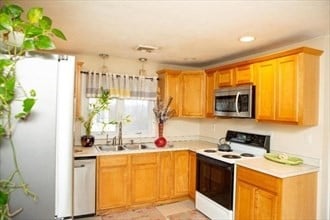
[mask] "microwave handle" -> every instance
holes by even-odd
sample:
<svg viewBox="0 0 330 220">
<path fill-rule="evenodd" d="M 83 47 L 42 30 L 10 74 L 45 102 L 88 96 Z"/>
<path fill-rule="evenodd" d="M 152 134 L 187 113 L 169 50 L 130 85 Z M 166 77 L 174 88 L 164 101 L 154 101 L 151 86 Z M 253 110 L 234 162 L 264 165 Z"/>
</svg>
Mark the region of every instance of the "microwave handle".
<svg viewBox="0 0 330 220">
<path fill-rule="evenodd" d="M 236 96 L 235 105 L 236 109 L 236 113 L 239 114 L 238 105 L 238 101 L 240 94 L 240 92 L 237 92 Z"/>
</svg>

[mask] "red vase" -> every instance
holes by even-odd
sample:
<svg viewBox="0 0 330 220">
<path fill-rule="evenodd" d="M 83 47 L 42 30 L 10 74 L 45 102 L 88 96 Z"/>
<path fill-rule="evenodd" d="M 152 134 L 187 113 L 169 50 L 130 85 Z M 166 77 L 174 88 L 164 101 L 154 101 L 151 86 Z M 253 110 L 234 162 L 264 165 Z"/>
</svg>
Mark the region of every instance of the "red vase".
<svg viewBox="0 0 330 220">
<path fill-rule="evenodd" d="M 166 137 L 165 139 L 163 136 L 163 130 L 164 124 L 163 122 L 159 122 L 158 125 L 158 137 L 154 142 L 157 147 L 165 147 L 167 143 Z"/>
</svg>

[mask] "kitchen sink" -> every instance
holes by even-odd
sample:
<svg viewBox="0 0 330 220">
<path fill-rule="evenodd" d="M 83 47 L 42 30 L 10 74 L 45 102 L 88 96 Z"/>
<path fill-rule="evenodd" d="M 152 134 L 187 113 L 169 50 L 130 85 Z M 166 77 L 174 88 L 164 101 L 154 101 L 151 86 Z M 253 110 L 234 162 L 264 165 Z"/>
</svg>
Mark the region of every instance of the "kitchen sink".
<svg viewBox="0 0 330 220">
<path fill-rule="evenodd" d="M 137 150 L 150 149 L 154 149 L 156 148 L 152 145 L 142 144 L 125 144 L 123 145 L 96 145 L 97 150 L 102 152 L 103 151 L 107 152 L 111 151 L 113 152 L 129 150 Z"/>
<path fill-rule="evenodd" d="M 123 151 L 127 149 L 125 148 L 121 145 L 98 145 L 96 146 L 97 150 L 102 151 Z"/>
<path fill-rule="evenodd" d="M 125 148 L 129 150 L 137 150 L 150 149 L 154 149 L 155 147 L 149 145 L 143 144 L 125 144 L 124 147 Z"/>
</svg>

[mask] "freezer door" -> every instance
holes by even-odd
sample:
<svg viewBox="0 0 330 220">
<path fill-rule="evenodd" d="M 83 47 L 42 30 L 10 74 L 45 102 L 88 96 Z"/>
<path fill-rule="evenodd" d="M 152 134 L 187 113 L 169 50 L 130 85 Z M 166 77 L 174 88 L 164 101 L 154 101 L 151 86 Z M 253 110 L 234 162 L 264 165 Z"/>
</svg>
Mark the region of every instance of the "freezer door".
<svg viewBox="0 0 330 220">
<path fill-rule="evenodd" d="M 24 87 L 27 92 L 31 89 L 35 89 L 37 97 L 37 101 L 32 113 L 26 121 L 15 124 L 14 141 L 16 148 L 17 160 L 25 181 L 33 192 L 38 196 L 38 200 L 34 201 L 28 197 L 21 191 L 13 192 L 10 202 L 10 209 L 14 211 L 20 208 L 24 210 L 13 219 L 18 220 L 54 219 L 54 215 L 63 216 L 72 216 L 72 196 L 73 152 L 72 154 L 73 106 L 74 70 L 74 57 L 70 57 L 65 61 L 58 61 L 59 55 L 37 55 L 20 60 L 17 66 L 17 73 L 20 84 Z M 14 169 L 13 165 L 11 149 L 8 143 L 3 139 L 0 151 L 0 174 L 1 178 L 7 178 Z M 63 69 L 58 67 L 65 63 L 64 72 Z M 62 190 L 61 194 L 57 194 L 55 190 Z M 22 103 L 16 103 L 20 107 Z M 59 89 L 63 91 L 58 94 Z"/>
</svg>

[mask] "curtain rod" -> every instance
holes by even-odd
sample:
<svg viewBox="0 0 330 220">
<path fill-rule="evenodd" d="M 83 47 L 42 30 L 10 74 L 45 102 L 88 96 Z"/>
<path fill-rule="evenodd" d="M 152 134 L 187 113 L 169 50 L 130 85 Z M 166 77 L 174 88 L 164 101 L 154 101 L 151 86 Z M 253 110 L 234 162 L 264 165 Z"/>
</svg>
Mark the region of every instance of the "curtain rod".
<svg viewBox="0 0 330 220">
<path fill-rule="evenodd" d="M 90 72 L 86 71 L 80 71 L 81 74 L 87 74 Z M 154 79 L 154 77 L 145 77 L 145 79 Z M 123 75 L 117 74 L 115 75 L 118 77 L 122 76 Z M 137 76 L 128 76 L 133 78 L 134 77 L 139 77 Z M 103 75 L 107 75 L 105 73 L 101 73 L 102 76 Z M 101 74 L 97 72 L 96 72 L 94 73 L 97 74 Z M 158 76 L 156 79 L 157 80 L 159 80 Z"/>
</svg>

